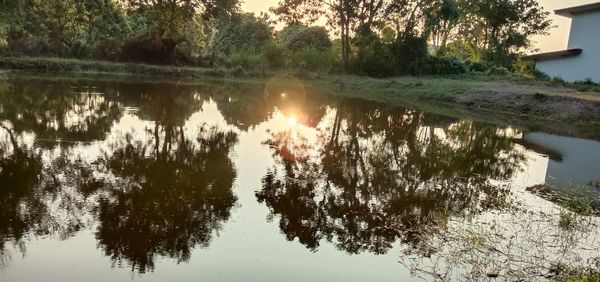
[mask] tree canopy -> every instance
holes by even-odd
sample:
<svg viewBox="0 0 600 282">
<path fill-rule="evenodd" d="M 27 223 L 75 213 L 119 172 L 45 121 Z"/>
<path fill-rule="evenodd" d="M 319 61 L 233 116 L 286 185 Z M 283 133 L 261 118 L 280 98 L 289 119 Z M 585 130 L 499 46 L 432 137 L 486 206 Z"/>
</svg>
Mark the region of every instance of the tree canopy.
<svg viewBox="0 0 600 282">
<path fill-rule="evenodd" d="M 182 64 L 209 67 L 230 67 L 257 70 L 286 68 L 334 71 L 380 76 L 460 73 L 466 68 L 457 66 L 456 62 L 484 62 L 492 65 L 510 68 L 522 52 L 533 47 L 533 36 L 546 34 L 552 26 L 549 15 L 535 0 L 281 0 L 266 14 L 256 15 L 242 11 L 239 0 L 19 0 L 0 2 L 0 52 L 30 55 L 44 55 L 164 64 Z M 271 16 L 286 27 L 276 32 Z M 322 18 L 328 23 L 323 27 L 313 25 Z"/>
</svg>

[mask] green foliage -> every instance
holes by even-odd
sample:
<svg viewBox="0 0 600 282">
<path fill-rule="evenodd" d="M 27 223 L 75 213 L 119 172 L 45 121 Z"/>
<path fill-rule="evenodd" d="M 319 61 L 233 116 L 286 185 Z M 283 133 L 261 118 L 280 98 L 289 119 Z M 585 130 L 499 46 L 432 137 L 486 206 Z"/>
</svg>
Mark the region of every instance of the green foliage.
<svg viewBox="0 0 600 282">
<path fill-rule="evenodd" d="M 576 226 L 577 216 L 574 212 L 561 211 L 559 215 L 559 220 L 558 224 L 561 229 L 565 231 L 569 231 L 573 230 Z"/>
<path fill-rule="evenodd" d="M 263 51 L 263 55 L 266 65 L 272 69 L 285 67 L 286 54 L 286 50 L 278 41 L 272 40 L 264 47 Z"/>
<path fill-rule="evenodd" d="M 426 10 L 426 18 L 425 27 L 428 33 L 429 33 L 434 45 L 439 47 L 439 52 L 443 54 L 446 52 L 446 47 L 450 36 L 454 28 L 458 25 L 460 18 L 460 12 L 458 4 L 453 0 L 445 0 L 435 3 L 432 8 Z"/>
<path fill-rule="evenodd" d="M 563 79 L 564 78 L 559 77 L 553 77 L 552 79 L 551 77 L 551 82 L 555 83 L 556 84 L 560 84 L 558 85 L 565 86 L 569 84 Z"/>
<path fill-rule="evenodd" d="M 480 61 L 467 61 L 466 64 L 468 67 L 469 71 L 474 72 L 486 72 L 493 66 L 489 63 Z"/>
<path fill-rule="evenodd" d="M 479 48 L 485 50 L 485 58 L 488 60 L 506 67 L 510 67 L 516 58 L 516 51 L 531 46 L 531 36 L 547 34 L 552 25 L 548 12 L 544 11 L 536 0 L 476 0 L 470 5 L 466 6 L 470 15 L 478 20 L 471 19 L 463 28 L 466 35 L 466 39 L 473 42 L 480 42 Z"/>
<path fill-rule="evenodd" d="M 124 0 L 130 12 L 140 14 L 144 16 L 143 18 L 147 20 L 146 24 L 153 29 L 159 30 L 161 37 L 171 39 L 179 42 L 184 40 L 193 29 L 193 25 L 189 24 L 195 17 L 199 15 L 205 20 L 216 18 L 225 18 L 237 12 L 239 5 L 239 0 L 222 0 L 218 1 L 210 0 L 187 0 L 173 1 L 151 0 Z M 202 11 L 202 13 L 198 14 L 197 11 Z"/>
<path fill-rule="evenodd" d="M 271 11 L 287 25 L 273 37 L 273 25 L 268 16 L 240 12 L 239 0 L 34 0 L 0 1 L 0 51 L 8 55 L 53 56 L 128 61 L 156 64 L 180 64 L 218 67 L 229 66 L 255 69 L 261 67 L 330 70 L 336 68 L 377 77 L 398 75 L 455 74 L 465 72 L 465 67 L 461 62 L 466 62 L 470 71 L 499 75 L 505 71 L 491 66 L 500 66 L 510 69 L 519 76 L 529 78 L 545 78 L 529 64 L 517 60 L 522 50 L 531 46 L 531 36 L 547 33 L 551 23 L 547 14 L 535 0 L 379 0 L 375 2 L 368 0 L 319 1 L 315 0 L 283 0 Z M 310 26 L 318 17 L 327 17 L 328 27 Z M 329 36 L 334 33 L 339 37 L 334 43 Z"/>
<path fill-rule="evenodd" d="M 536 70 L 535 64 L 533 61 L 523 60 L 517 60 L 513 65 L 513 73 L 519 76 L 530 79 L 546 79 L 549 77 L 537 69 Z"/>
<path fill-rule="evenodd" d="M 413 35 L 407 34 L 402 37 L 398 38 L 391 47 L 391 51 L 395 60 L 396 68 L 396 74 L 404 75 L 407 74 L 415 75 L 424 74 L 424 68 L 429 60 L 429 54 L 427 48 L 427 42 L 425 38 L 417 37 Z"/>
<path fill-rule="evenodd" d="M 296 51 L 301 50 L 307 48 L 312 48 L 322 50 L 330 49 L 332 46 L 332 42 L 327 31 L 324 27 L 309 27 L 295 34 L 291 39 L 287 45 L 288 49 L 292 51 Z"/>
<path fill-rule="evenodd" d="M 236 50 L 230 57 L 230 61 L 225 66 L 232 67 L 242 67 L 247 70 L 254 70 L 258 69 L 262 67 L 264 61 L 262 55 L 259 53 L 255 53 L 245 50 Z"/>
<path fill-rule="evenodd" d="M 46 54 L 81 57 L 93 57 L 97 46 L 104 40 L 120 39 L 124 36 L 126 29 L 126 23 L 123 10 L 114 1 L 89 1 L 59 0 L 55 1 L 45 0 L 26 0 L 19 2 L 21 4 L 14 7 L 8 20 L 10 27 L 8 31 L 9 47 L 12 51 L 21 52 L 27 54 Z"/>
<path fill-rule="evenodd" d="M 394 64 L 394 57 L 388 45 L 387 45 L 382 42 L 373 34 L 368 34 L 356 41 L 358 41 L 356 45 L 359 45 L 353 65 L 355 71 L 375 77 L 383 77 L 390 76 L 395 74 L 397 65 Z"/>
<path fill-rule="evenodd" d="M 290 43 L 295 36 L 299 33 L 308 28 L 308 27 L 302 24 L 295 23 L 285 26 L 281 31 L 277 32 L 276 37 L 276 38 L 281 44 L 285 46 L 289 46 Z"/>
<path fill-rule="evenodd" d="M 483 60 L 484 55 L 484 51 L 479 47 L 472 41 L 468 41 L 465 39 L 461 39 L 448 43 L 445 50 L 445 55 L 458 58 L 465 61 L 479 62 Z"/>
<path fill-rule="evenodd" d="M 377 77 L 387 77 L 397 75 L 435 75 L 458 74 L 467 72 L 467 66 L 458 59 L 454 58 L 438 56 L 430 56 L 425 39 L 408 34 L 406 34 L 390 44 L 386 44 L 375 34 L 371 32 L 366 32 L 354 39 L 357 47 L 357 51 L 353 66 L 358 72 Z"/>
<path fill-rule="evenodd" d="M 541 93 L 537 92 L 539 93 L 534 93 L 533 95 L 534 99 L 540 101 L 544 101 L 548 99 L 548 95 L 543 93 Z"/>
<path fill-rule="evenodd" d="M 259 53 L 264 47 L 273 37 L 273 31 L 266 18 L 259 18 L 251 14 L 247 13 L 237 15 L 229 19 L 220 21 L 217 26 L 211 42 L 211 47 L 214 53 L 219 54 L 228 55 L 240 50 Z"/>
<path fill-rule="evenodd" d="M 330 49 L 328 50 L 321 50 L 313 48 L 307 48 L 291 54 L 289 60 L 289 66 L 293 68 L 298 69 L 312 71 L 329 71 L 336 67 L 336 55 L 334 51 Z"/>
<path fill-rule="evenodd" d="M 504 67 L 498 66 L 494 66 L 487 70 L 487 75 L 494 76 L 507 76 L 511 74 L 510 70 Z"/>
<path fill-rule="evenodd" d="M 589 78 L 583 81 L 575 81 L 572 85 L 573 87 L 579 91 L 587 92 L 588 91 L 600 91 L 600 83 L 596 83 Z"/>
<path fill-rule="evenodd" d="M 592 274 L 577 278 L 571 278 L 567 279 L 567 282 L 600 282 L 600 273 L 597 272 Z"/>
<path fill-rule="evenodd" d="M 435 75 L 440 75 L 461 74 L 467 72 L 468 66 L 456 58 L 451 58 L 434 56 L 429 58 L 426 74 Z"/>
</svg>

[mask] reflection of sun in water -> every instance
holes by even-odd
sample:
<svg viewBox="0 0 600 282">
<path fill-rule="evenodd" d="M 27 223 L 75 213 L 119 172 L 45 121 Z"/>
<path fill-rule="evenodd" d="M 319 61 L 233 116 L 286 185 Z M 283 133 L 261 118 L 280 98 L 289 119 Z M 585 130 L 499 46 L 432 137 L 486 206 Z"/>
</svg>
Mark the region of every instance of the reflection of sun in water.
<svg viewBox="0 0 600 282">
<path fill-rule="evenodd" d="M 292 116 L 288 117 L 288 123 L 289 127 L 296 127 L 297 123 L 297 120 L 295 116 Z"/>
</svg>

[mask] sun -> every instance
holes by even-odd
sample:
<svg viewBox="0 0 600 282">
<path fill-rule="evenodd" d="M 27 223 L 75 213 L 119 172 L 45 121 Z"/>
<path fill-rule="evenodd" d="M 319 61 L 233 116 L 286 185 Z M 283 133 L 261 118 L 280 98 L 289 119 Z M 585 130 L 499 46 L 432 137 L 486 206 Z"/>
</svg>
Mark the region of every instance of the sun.
<svg viewBox="0 0 600 282">
<path fill-rule="evenodd" d="M 290 128 L 291 127 L 296 127 L 297 123 L 297 120 L 295 116 L 290 116 L 287 121 Z"/>
</svg>

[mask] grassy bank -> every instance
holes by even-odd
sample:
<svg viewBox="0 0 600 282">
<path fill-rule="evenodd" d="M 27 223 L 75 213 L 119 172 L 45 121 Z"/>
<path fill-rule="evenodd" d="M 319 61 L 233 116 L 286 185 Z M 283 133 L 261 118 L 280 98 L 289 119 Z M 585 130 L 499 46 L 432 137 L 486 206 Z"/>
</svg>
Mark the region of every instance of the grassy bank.
<svg viewBox="0 0 600 282">
<path fill-rule="evenodd" d="M 129 63 L 118 63 L 103 61 L 84 60 L 43 57 L 0 57 L 0 69 L 31 71 L 58 73 L 99 73 L 122 74 L 149 75 L 174 76 L 181 77 L 223 77 L 229 74 L 230 71 L 207 68 L 167 66 L 162 66 L 141 64 Z"/>
</svg>

